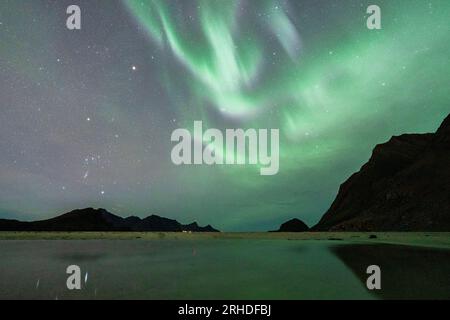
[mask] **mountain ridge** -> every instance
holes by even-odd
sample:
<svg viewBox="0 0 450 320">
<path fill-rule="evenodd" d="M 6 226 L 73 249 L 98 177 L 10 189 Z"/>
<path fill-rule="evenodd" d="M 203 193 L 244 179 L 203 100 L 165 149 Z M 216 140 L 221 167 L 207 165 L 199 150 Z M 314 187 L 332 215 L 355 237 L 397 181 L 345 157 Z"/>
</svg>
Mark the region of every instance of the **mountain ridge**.
<svg viewBox="0 0 450 320">
<path fill-rule="evenodd" d="M 163 232 L 180 232 L 184 231 L 197 232 L 220 232 L 210 225 L 202 227 L 195 222 L 190 224 L 184 225 L 175 220 L 162 217 L 155 215 L 151 215 L 142 219 L 135 216 L 131 216 L 124 218 L 113 214 L 102 208 L 95 209 L 93 208 L 87 208 L 83 209 L 76 209 L 49 219 L 36 221 L 26 222 L 16 220 L 4 219 L 0 219 L 0 231 L 96 231 L 110 231 Z"/>
</svg>

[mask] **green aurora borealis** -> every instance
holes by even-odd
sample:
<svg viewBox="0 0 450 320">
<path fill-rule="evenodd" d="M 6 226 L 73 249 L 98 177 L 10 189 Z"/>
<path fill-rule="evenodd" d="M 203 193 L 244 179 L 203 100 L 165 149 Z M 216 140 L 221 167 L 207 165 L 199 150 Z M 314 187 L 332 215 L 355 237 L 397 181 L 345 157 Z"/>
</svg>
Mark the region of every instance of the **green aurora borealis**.
<svg viewBox="0 0 450 320">
<path fill-rule="evenodd" d="M 57 82 L 47 95 L 72 96 L 71 111 L 56 116 L 84 119 L 88 113 L 95 119 L 100 119 L 95 128 L 73 129 L 70 134 L 58 133 L 51 145 L 46 145 L 47 155 L 64 144 L 62 152 L 82 154 L 81 159 L 96 150 L 109 160 L 98 168 L 80 166 L 76 174 L 71 174 L 82 160 L 52 168 L 62 171 L 49 174 L 44 169 L 20 179 L 14 175 L 27 173 L 30 164 L 12 163 L 15 157 L 1 156 L 0 212 L 14 216 L 47 216 L 75 206 L 99 206 L 123 215 L 157 213 L 183 222 L 193 220 L 229 231 L 272 229 L 288 218 L 297 217 L 311 225 L 316 223 L 334 199 L 340 184 L 368 160 L 374 146 L 402 133 L 434 131 L 450 109 L 450 62 L 450 1 L 274 1 L 270 0 L 226 1 L 203 0 L 199 1 L 125 0 L 114 5 L 105 1 L 80 2 L 81 9 L 85 3 L 88 20 L 74 42 L 85 50 L 99 39 L 114 60 L 103 60 L 103 75 L 94 75 L 96 83 L 81 93 L 76 81 L 86 76 L 87 66 L 75 71 L 73 66 L 86 60 L 69 59 L 61 72 L 47 65 L 53 50 L 61 50 L 70 57 L 74 51 L 61 49 L 62 38 L 69 39 L 68 31 L 55 29 L 60 20 L 46 16 L 45 24 L 51 31 L 35 28 L 28 34 L 12 21 L 6 34 L 4 21 L 0 27 L 0 36 L 5 39 L 0 46 L 0 60 L 2 73 L 23 77 L 29 82 L 41 81 L 36 67 L 45 64 L 47 81 Z M 275 176 L 260 176 L 255 166 L 175 167 L 170 162 L 170 132 L 177 127 L 191 128 L 196 119 L 213 128 L 280 128 L 280 172 Z M 3 108 L 0 112 L 1 133 L 3 150 L 13 149 L 12 124 L 23 120 L 20 115 Z M 0 83 L 0 101 L 12 106 L 23 102 L 24 90 L 9 87 L 4 79 Z M 366 29 L 366 7 L 371 4 L 378 4 L 382 11 L 382 30 Z M 1 12 L 22 16 L 19 5 L 11 5 L 5 10 L 4 3 L 0 5 L 0 23 L 7 18 Z M 42 50 L 32 54 L 22 43 L 42 38 Z M 7 188 L 23 191 L 21 204 L 13 201 Z M 103 26 L 93 28 L 95 17 L 90 8 L 102 13 Z M 112 146 L 104 141 L 118 131 L 123 139 Z M 93 180 L 85 181 L 72 177 L 83 175 L 86 168 Z M 61 184 L 74 191 L 69 195 L 59 194 Z M 143 147 L 150 144 L 157 155 L 142 152 Z M 44 180 L 50 184 L 37 193 L 33 188 L 41 188 Z M 54 100 L 43 99 L 42 104 L 59 104 Z M 46 167 L 46 155 L 36 161 Z M 28 9 L 43 12 L 37 3 Z M 39 121 L 30 121 L 30 126 L 40 126 Z M 130 72 L 129 65 L 136 65 L 136 72 Z M 76 105 L 80 94 L 84 105 Z M 108 118 L 116 121 L 112 130 Z"/>
</svg>

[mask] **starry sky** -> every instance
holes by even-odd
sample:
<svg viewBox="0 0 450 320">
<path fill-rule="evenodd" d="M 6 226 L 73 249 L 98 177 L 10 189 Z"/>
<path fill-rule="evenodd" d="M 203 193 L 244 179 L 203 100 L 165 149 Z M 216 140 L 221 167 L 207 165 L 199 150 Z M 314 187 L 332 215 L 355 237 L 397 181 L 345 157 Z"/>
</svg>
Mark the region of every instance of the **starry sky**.
<svg viewBox="0 0 450 320">
<path fill-rule="evenodd" d="M 120 216 L 158 214 L 186 223 L 194 220 L 227 231 L 260 231 L 274 229 L 289 218 L 298 217 L 311 226 L 317 222 L 336 196 L 340 184 L 369 159 L 373 147 L 395 135 L 410 132 L 433 132 L 450 110 L 450 62 L 450 2 L 446 0 L 421 1 L 301 0 L 286 1 L 266 0 L 166 0 L 63 0 L 53 1 L 0 0 L 0 217 L 28 220 L 48 218 L 75 208 L 102 207 Z M 171 161 L 171 132 L 178 128 L 192 128 L 194 120 L 202 120 L 206 128 L 276 128 L 280 130 L 280 172 L 274 176 L 261 176 L 256 166 L 174 166 Z M 366 7 L 376 3 L 382 11 L 382 30 L 369 30 L 366 26 Z M 66 7 L 79 4 L 82 14 L 82 29 L 73 31 L 66 29 Z"/>
</svg>

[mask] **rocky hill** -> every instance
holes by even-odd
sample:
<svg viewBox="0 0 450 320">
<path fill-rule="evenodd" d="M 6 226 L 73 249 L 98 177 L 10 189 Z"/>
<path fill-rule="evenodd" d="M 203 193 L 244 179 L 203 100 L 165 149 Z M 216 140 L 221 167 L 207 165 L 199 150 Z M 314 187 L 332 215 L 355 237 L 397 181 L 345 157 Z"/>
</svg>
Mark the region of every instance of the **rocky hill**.
<svg viewBox="0 0 450 320">
<path fill-rule="evenodd" d="M 337 196 L 330 208 L 313 230 L 318 231 L 450 231 L 450 115 L 444 121 L 436 133 L 428 134 L 407 134 L 393 137 L 386 143 L 376 146 L 370 159 L 359 171 L 351 176 L 340 188 Z"/>
</svg>

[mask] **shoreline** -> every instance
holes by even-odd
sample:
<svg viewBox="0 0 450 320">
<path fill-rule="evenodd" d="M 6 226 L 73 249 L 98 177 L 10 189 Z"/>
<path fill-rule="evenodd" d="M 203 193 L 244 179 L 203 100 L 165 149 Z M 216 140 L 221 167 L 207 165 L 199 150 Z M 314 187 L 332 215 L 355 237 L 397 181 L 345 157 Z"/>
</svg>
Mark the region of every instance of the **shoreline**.
<svg viewBox="0 0 450 320">
<path fill-rule="evenodd" d="M 182 241 L 197 240 L 278 240 L 305 241 L 327 241 L 352 243 L 371 244 L 386 244 L 441 248 L 450 249 L 450 232 L 313 232 L 291 233 L 265 232 L 236 232 L 202 233 L 162 232 L 49 232 L 45 231 L 39 232 L 26 232 L 0 231 L 0 241 L 15 240 L 178 240 Z"/>
</svg>

